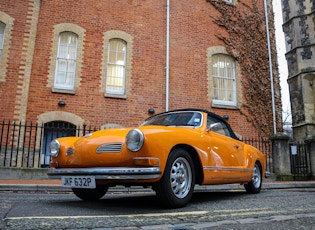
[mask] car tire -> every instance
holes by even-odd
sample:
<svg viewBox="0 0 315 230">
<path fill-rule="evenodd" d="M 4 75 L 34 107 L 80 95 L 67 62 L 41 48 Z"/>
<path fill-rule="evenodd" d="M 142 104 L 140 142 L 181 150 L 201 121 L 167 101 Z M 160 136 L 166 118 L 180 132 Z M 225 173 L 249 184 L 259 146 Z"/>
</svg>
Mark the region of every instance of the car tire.
<svg viewBox="0 0 315 230">
<path fill-rule="evenodd" d="M 262 172 L 260 164 L 256 162 L 253 171 L 254 171 L 253 173 L 252 180 L 248 183 L 244 185 L 246 192 L 252 194 L 259 193 L 261 189 L 262 183 Z"/>
<path fill-rule="evenodd" d="M 95 201 L 101 199 L 106 193 L 108 189 L 108 186 L 102 185 L 97 185 L 96 188 L 92 189 L 73 188 L 72 189 L 73 193 L 79 198 L 86 201 Z"/>
<path fill-rule="evenodd" d="M 171 152 L 165 167 L 164 173 L 162 177 L 155 187 L 156 194 L 158 198 L 162 205 L 168 208 L 179 208 L 185 206 L 190 200 L 192 196 L 194 188 L 195 182 L 195 173 L 194 164 L 192 159 L 189 154 L 185 149 L 181 148 L 176 148 Z"/>
</svg>

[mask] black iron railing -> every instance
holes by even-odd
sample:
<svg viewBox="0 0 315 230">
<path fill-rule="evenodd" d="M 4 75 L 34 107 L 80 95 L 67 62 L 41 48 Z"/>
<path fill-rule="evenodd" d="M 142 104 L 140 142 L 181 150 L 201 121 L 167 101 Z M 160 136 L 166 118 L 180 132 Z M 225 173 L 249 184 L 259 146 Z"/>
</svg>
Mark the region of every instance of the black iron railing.
<svg viewBox="0 0 315 230">
<path fill-rule="evenodd" d="M 48 146 L 51 140 L 57 137 L 72 136 L 83 136 L 88 133 L 98 130 L 99 128 L 85 125 L 77 126 L 64 122 L 51 122 L 44 124 L 40 124 L 29 122 L 24 123 L 20 122 L 3 121 L 0 124 L 0 167 L 19 167 L 34 168 L 47 167 L 51 158 L 48 153 Z"/>
<path fill-rule="evenodd" d="M 297 180 L 303 180 L 312 178 L 311 157 L 310 144 L 306 143 L 291 143 L 290 146 L 290 153 L 291 171 L 291 175 L 292 173 L 294 179 Z"/>
</svg>

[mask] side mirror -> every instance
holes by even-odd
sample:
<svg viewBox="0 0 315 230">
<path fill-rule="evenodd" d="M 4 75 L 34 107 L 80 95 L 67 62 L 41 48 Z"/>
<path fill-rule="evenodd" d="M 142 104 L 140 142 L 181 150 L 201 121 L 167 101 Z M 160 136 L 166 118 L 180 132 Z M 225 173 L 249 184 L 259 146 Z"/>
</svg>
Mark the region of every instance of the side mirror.
<svg viewBox="0 0 315 230">
<path fill-rule="evenodd" d="M 207 130 L 209 132 L 214 131 L 212 132 L 216 132 L 223 129 L 223 127 L 221 123 L 213 123 L 215 124 L 211 124 Z"/>
</svg>

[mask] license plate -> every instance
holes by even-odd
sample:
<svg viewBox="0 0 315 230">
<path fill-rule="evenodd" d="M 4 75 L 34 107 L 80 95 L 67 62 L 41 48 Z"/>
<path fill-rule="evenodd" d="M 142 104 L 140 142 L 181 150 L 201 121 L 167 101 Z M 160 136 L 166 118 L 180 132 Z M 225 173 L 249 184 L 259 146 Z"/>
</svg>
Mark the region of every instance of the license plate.
<svg viewBox="0 0 315 230">
<path fill-rule="evenodd" d="M 61 177 L 62 181 L 62 185 L 63 187 L 78 188 L 87 188 L 91 189 L 96 188 L 95 177 L 96 176 L 63 176 Z"/>
</svg>

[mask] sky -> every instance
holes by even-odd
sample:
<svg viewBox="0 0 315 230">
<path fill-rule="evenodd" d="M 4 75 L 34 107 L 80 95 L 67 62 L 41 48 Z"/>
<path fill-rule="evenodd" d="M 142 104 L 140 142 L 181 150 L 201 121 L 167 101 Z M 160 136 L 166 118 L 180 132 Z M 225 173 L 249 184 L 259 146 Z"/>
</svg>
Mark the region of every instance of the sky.
<svg viewBox="0 0 315 230">
<path fill-rule="evenodd" d="M 281 1 L 279 0 L 273 0 L 273 6 L 275 17 L 274 19 L 275 23 L 276 43 L 277 51 L 278 65 L 280 77 L 281 94 L 283 110 L 286 114 L 287 112 L 291 113 L 290 108 L 290 104 L 289 91 L 287 82 L 288 72 L 287 62 L 285 56 L 286 51 L 284 34 L 282 28 L 283 21 L 282 14 L 282 10 Z"/>
</svg>

